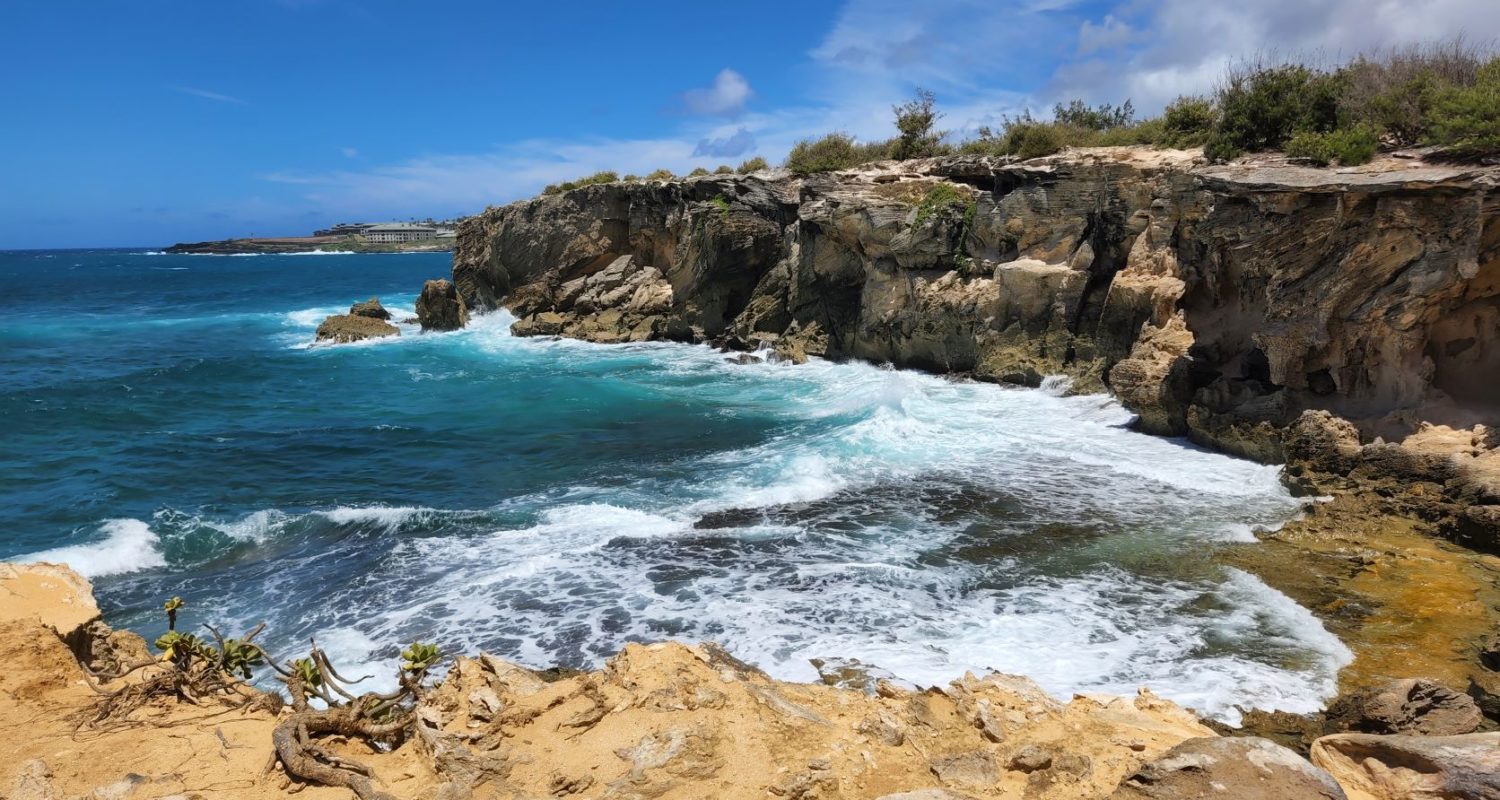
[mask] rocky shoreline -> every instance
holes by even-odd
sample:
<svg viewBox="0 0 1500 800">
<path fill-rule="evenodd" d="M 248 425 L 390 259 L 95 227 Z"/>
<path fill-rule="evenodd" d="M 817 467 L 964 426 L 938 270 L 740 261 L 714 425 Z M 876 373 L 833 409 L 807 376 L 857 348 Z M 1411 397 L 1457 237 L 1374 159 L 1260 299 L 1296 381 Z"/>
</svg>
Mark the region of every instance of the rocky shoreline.
<svg viewBox="0 0 1500 800">
<path fill-rule="evenodd" d="M 456 657 L 440 677 L 427 678 L 425 666 L 410 675 L 405 704 L 388 705 L 361 734 L 332 735 L 309 722 L 359 712 L 369 694 L 317 713 L 232 679 L 214 693 L 182 694 L 208 667 L 151 650 L 141 638 L 103 625 L 87 582 L 61 565 L 0 565 L 0 649 L 8 668 L 0 674 L 0 745 L 7 756 L 0 787 L 13 800 L 72 798 L 260 798 L 304 792 L 310 797 L 437 798 L 876 798 L 887 800 L 1150 798 L 1170 800 L 1216 796 L 1227 788 L 1245 800 L 1437 797 L 1484 799 L 1500 793 L 1500 733 L 1475 733 L 1481 712 L 1469 698 L 1415 680 L 1342 698 L 1321 722 L 1329 732 L 1310 743 L 1311 762 L 1265 738 L 1219 737 L 1189 712 L 1142 689 L 1134 699 L 1084 694 L 1060 703 L 1023 676 L 967 675 L 946 686 L 912 690 L 881 681 L 866 690 L 776 681 L 712 645 L 630 645 L 596 673 L 535 672 L 484 654 Z M 189 610 L 167 604 L 178 631 L 197 626 Z M 179 694 L 139 690 L 176 674 Z M 294 697 L 303 690 L 300 676 L 287 682 Z"/>
<path fill-rule="evenodd" d="M 1417 153 L 1396 153 L 1354 169 L 1312 168 L 1269 155 L 1212 166 L 1196 151 L 1094 147 L 1032 160 L 966 156 L 884 163 L 803 178 L 783 171 L 588 186 L 489 209 L 460 225 L 452 272 L 457 301 L 466 314 L 505 307 L 518 317 L 513 334 L 566 336 L 604 343 L 661 340 L 714 343 L 729 351 L 769 350 L 782 361 L 854 358 L 996 382 L 1037 385 L 1044 375 L 1067 375 L 1077 391 L 1108 391 L 1139 416 L 1138 428 L 1286 468 L 1286 482 L 1302 495 L 1338 497 L 1265 538 L 1264 548 L 1227 548 L 1220 560 L 1245 567 L 1316 611 L 1358 654 L 1344 687 L 1370 686 L 1413 665 L 1459 685 L 1476 673 L 1480 636 L 1500 626 L 1500 443 L 1495 426 L 1500 410 L 1500 202 L 1500 168 L 1428 163 Z M 1440 548 L 1432 535 L 1461 545 Z"/>
</svg>

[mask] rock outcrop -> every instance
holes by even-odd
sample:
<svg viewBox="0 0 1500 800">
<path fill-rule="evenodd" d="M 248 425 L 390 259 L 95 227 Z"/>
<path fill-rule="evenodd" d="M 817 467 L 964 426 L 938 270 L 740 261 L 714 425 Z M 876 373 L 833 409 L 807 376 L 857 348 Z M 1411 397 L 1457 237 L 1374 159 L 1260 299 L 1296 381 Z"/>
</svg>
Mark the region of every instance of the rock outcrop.
<svg viewBox="0 0 1500 800">
<path fill-rule="evenodd" d="M 1202 738 L 1185 741 L 1127 778 L 1111 796 L 1109 800 L 1200 800 L 1204 798 L 1223 797 L 1239 800 L 1348 800 L 1344 791 L 1331 775 L 1303 759 L 1295 753 L 1266 739 L 1245 737 L 1241 738 Z"/>
<path fill-rule="evenodd" d="M 1080 391 L 1112 390 L 1140 416 L 1140 427 L 1268 462 L 1289 458 L 1287 434 L 1309 410 L 1350 421 L 1353 439 L 1339 439 L 1334 457 L 1374 479 L 1420 477 L 1437 485 L 1424 510 L 1452 536 L 1480 547 L 1500 547 L 1500 460 L 1491 427 L 1500 416 L 1500 168 L 1432 165 L 1390 157 L 1353 171 L 1289 166 L 1271 159 L 1241 166 L 1208 166 L 1195 152 L 1100 148 L 1027 161 L 967 156 L 883 164 L 800 179 L 780 172 L 596 185 L 487 210 L 461 225 L 452 270 L 458 293 L 472 310 L 508 307 L 519 317 L 515 332 L 614 341 L 649 339 L 715 341 L 746 350 L 817 331 L 812 343 L 787 343 L 787 361 L 818 353 L 1034 385 L 1047 374 L 1069 374 Z"/>
<path fill-rule="evenodd" d="M 428 280 L 424 285 L 415 306 L 417 318 L 423 330 L 449 331 L 459 329 L 467 324 L 468 316 L 467 307 L 457 291 L 452 281 L 446 279 Z"/>
<path fill-rule="evenodd" d="M 1391 682 L 1384 686 L 1342 696 L 1329 706 L 1326 716 L 1335 727 L 1350 731 L 1386 734 L 1414 734 L 1428 736 L 1445 736 L 1472 733 L 1484 721 L 1480 709 L 1473 698 L 1430 681 L 1419 679 L 1405 679 Z"/>
<path fill-rule="evenodd" d="M 400 332 L 398 328 L 380 319 L 361 315 L 350 314 L 346 315 L 331 315 L 320 324 L 316 332 L 316 341 L 330 341 L 336 343 L 348 343 L 389 336 L 399 336 Z"/>
<path fill-rule="evenodd" d="M 1311 755 L 1314 762 L 1334 776 L 1348 793 L 1351 800 L 1500 800 L 1500 732 L 1438 737 L 1408 736 L 1382 736 L 1367 734 L 1342 734 L 1325 737 L 1314 743 Z"/>
<path fill-rule="evenodd" d="M 384 308 L 377 297 L 372 297 L 365 301 L 354 303 L 349 310 L 350 315 L 367 317 L 380 320 L 389 320 L 392 316 L 389 311 Z"/>
</svg>

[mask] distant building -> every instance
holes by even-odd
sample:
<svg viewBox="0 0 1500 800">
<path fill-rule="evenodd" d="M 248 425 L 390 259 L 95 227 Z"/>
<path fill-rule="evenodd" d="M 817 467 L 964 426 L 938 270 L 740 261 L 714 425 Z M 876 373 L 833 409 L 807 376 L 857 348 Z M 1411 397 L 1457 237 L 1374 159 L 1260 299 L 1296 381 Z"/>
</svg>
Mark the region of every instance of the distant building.
<svg viewBox="0 0 1500 800">
<path fill-rule="evenodd" d="M 366 227 L 361 234 L 369 243 L 397 243 L 437 238 L 438 229 L 433 226 L 408 223 L 393 222 L 373 225 Z"/>
<path fill-rule="evenodd" d="M 368 228 L 373 227 L 374 223 L 339 223 L 327 229 L 318 230 L 314 232 L 314 236 L 343 236 L 360 235 Z"/>
</svg>

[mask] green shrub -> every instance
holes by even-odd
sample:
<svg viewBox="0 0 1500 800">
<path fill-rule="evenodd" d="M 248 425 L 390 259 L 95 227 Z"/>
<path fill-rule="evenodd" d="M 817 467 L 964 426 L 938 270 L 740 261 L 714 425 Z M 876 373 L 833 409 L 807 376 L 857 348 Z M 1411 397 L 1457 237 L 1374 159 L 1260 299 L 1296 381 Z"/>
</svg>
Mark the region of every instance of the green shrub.
<svg viewBox="0 0 1500 800">
<path fill-rule="evenodd" d="M 737 167 L 736 171 L 740 174 L 748 174 L 768 169 L 769 165 L 763 157 L 759 156 L 755 156 L 744 161 Z"/>
<path fill-rule="evenodd" d="M 626 174 L 620 179 L 624 182 L 630 183 L 631 182 L 638 182 L 641 180 L 640 176 L 633 174 Z"/>
<path fill-rule="evenodd" d="M 917 227 L 922 226 L 932 215 L 951 208 L 958 208 L 966 206 L 970 203 L 970 196 L 959 190 L 951 183 L 942 182 L 934 185 L 928 190 L 918 205 L 913 225 Z"/>
<path fill-rule="evenodd" d="M 734 174 L 734 169 L 727 165 L 719 165 L 713 172 L 713 174 L 720 175 Z"/>
<path fill-rule="evenodd" d="M 914 98 L 906 103 L 891 107 L 899 134 L 889 148 L 890 158 L 905 159 L 931 157 L 939 154 L 944 133 L 934 129 L 935 123 L 942 115 L 934 109 L 935 98 L 932 92 L 918 88 Z"/>
<path fill-rule="evenodd" d="M 696 167 L 688 173 L 688 177 L 696 177 L 709 175 L 710 173 L 706 168 L 700 167 Z"/>
<path fill-rule="evenodd" d="M 721 215 L 726 216 L 729 214 L 731 206 L 728 200 L 724 195 L 720 194 L 712 198 L 710 202 L 714 205 Z"/>
<path fill-rule="evenodd" d="M 1003 153 L 1016 156 L 1022 159 L 1030 159 L 1057 153 L 1067 146 L 1062 126 L 1053 123 L 1036 121 L 1027 113 L 1023 113 L 1019 118 L 1006 118 L 1004 125 L 1004 132 L 1001 138 L 1001 149 Z"/>
<path fill-rule="evenodd" d="M 1373 158 L 1378 146 L 1377 136 L 1369 126 L 1360 126 L 1322 133 L 1303 131 L 1294 134 L 1285 145 L 1285 152 L 1288 157 L 1306 160 L 1324 167 L 1335 161 L 1344 166 L 1352 166 L 1367 163 Z"/>
<path fill-rule="evenodd" d="M 1474 86 L 1484 62 L 1479 49 L 1458 38 L 1446 42 L 1395 49 L 1372 56 L 1361 55 L 1341 70 L 1344 80 L 1339 105 L 1340 120 L 1370 125 L 1394 146 L 1407 146 L 1420 143 L 1428 139 L 1430 118 L 1441 95 L 1451 88 Z"/>
<path fill-rule="evenodd" d="M 1199 96 L 1180 96 L 1167 106 L 1161 119 L 1162 133 L 1159 142 L 1172 147 L 1190 147 L 1204 144 L 1212 133 L 1218 121 L 1218 113 L 1211 100 Z"/>
<path fill-rule="evenodd" d="M 1500 154 L 1500 58 L 1494 58 L 1478 70 L 1475 84 L 1467 87 L 1449 87 L 1436 96 L 1431 113 L 1429 143 L 1441 146 L 1453 154 L 1467 157 Z"/>
<path fill-rule="evenodd" d="M 796 174 L 803 175 L 845 169 L 860 164 L 860 155 L 851 136 L 843 133 L 831 133 L 817 140 L 801 140 L 793 147 L 786 160 L 786 167 Z"/>
<path fill-rule="evenodd" d="M 1295 133 L 1301 131 L 1326 132 L 1336 128 L 1340 77 L 1299 65 L 1269 66 L 1251 65 L 1232 69 L 1218 92 L 1217 100 L 1221 115 L 1217 130 L 1210 139 L 1210 147 L 1217 153 L 1278 149 Z"/>
<path fill-rule="evenodd" d="M 674 173 L 666 169 L 658 169 L 653 171 L 646 176 L 645 180 L 650 181 L 669 181 L 675 178 Z"/>
<path fill-rule="evenodd" d="M 1134 115 L 1133 104 L 1128 100 L 1118 107 L 1107 104 L 1091 107 L 1079 99 L 1074 99 L 1066 105 L 1059 103 L 1054 107 L 1054 122 L 1063 126 L 1088 130 L 1101 131 L 1132 126 Z"/>
</svg>

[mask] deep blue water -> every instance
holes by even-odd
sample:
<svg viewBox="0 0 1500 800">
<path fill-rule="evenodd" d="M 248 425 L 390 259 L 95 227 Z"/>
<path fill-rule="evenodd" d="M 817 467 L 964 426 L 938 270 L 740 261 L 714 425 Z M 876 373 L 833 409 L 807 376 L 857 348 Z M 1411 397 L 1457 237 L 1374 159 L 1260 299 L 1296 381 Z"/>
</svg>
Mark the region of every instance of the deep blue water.
<svg viewBox="0 0 1500 800">
<path fill-rule="evenodd" d="M 0 450 L 0 557 L 64 560 L 92 577 L 109 621 L 155 636 L 164 597 L 183 595 L 189 622 L 270 623 L 269 644 L 288 655 L 314 635 L 346 664 L 389 660 L 403 641 L 433 638 L 452 651 L 482 648 L 536 665 L 594 665 L 627 641 L 712 638 L 784 678 L 815 679 L 810 659 L 856 658 L 911 681 L 936 684 L 985 667 L 1029 674 L 1054 691 L 1127 691 L 1145 683 L 1200 709 L 1232 716 L 1231 703 L 1301 710 L 1316 706 L 1349 653 L 1307 613 L 1251 576 L 1211 564 L 1210 548 L 1295 512 L 1274 470 L 1127 431 L 1128 414 L 1105 398 L 971 384 L 862 364 L 732 365 L 710 348 L 662 344 L 612 346 L 510 337 L 504 313 L 480 317 L 464 332 L 425 335 L 405 324 L 400 339 L 341 346 L 311 346 L 320 319 L 372 294 L 405 318 L 423 279 L 447 274 L 447 254 L 214 257 L 119 251 L 0 252 Z"/>
</svg>

